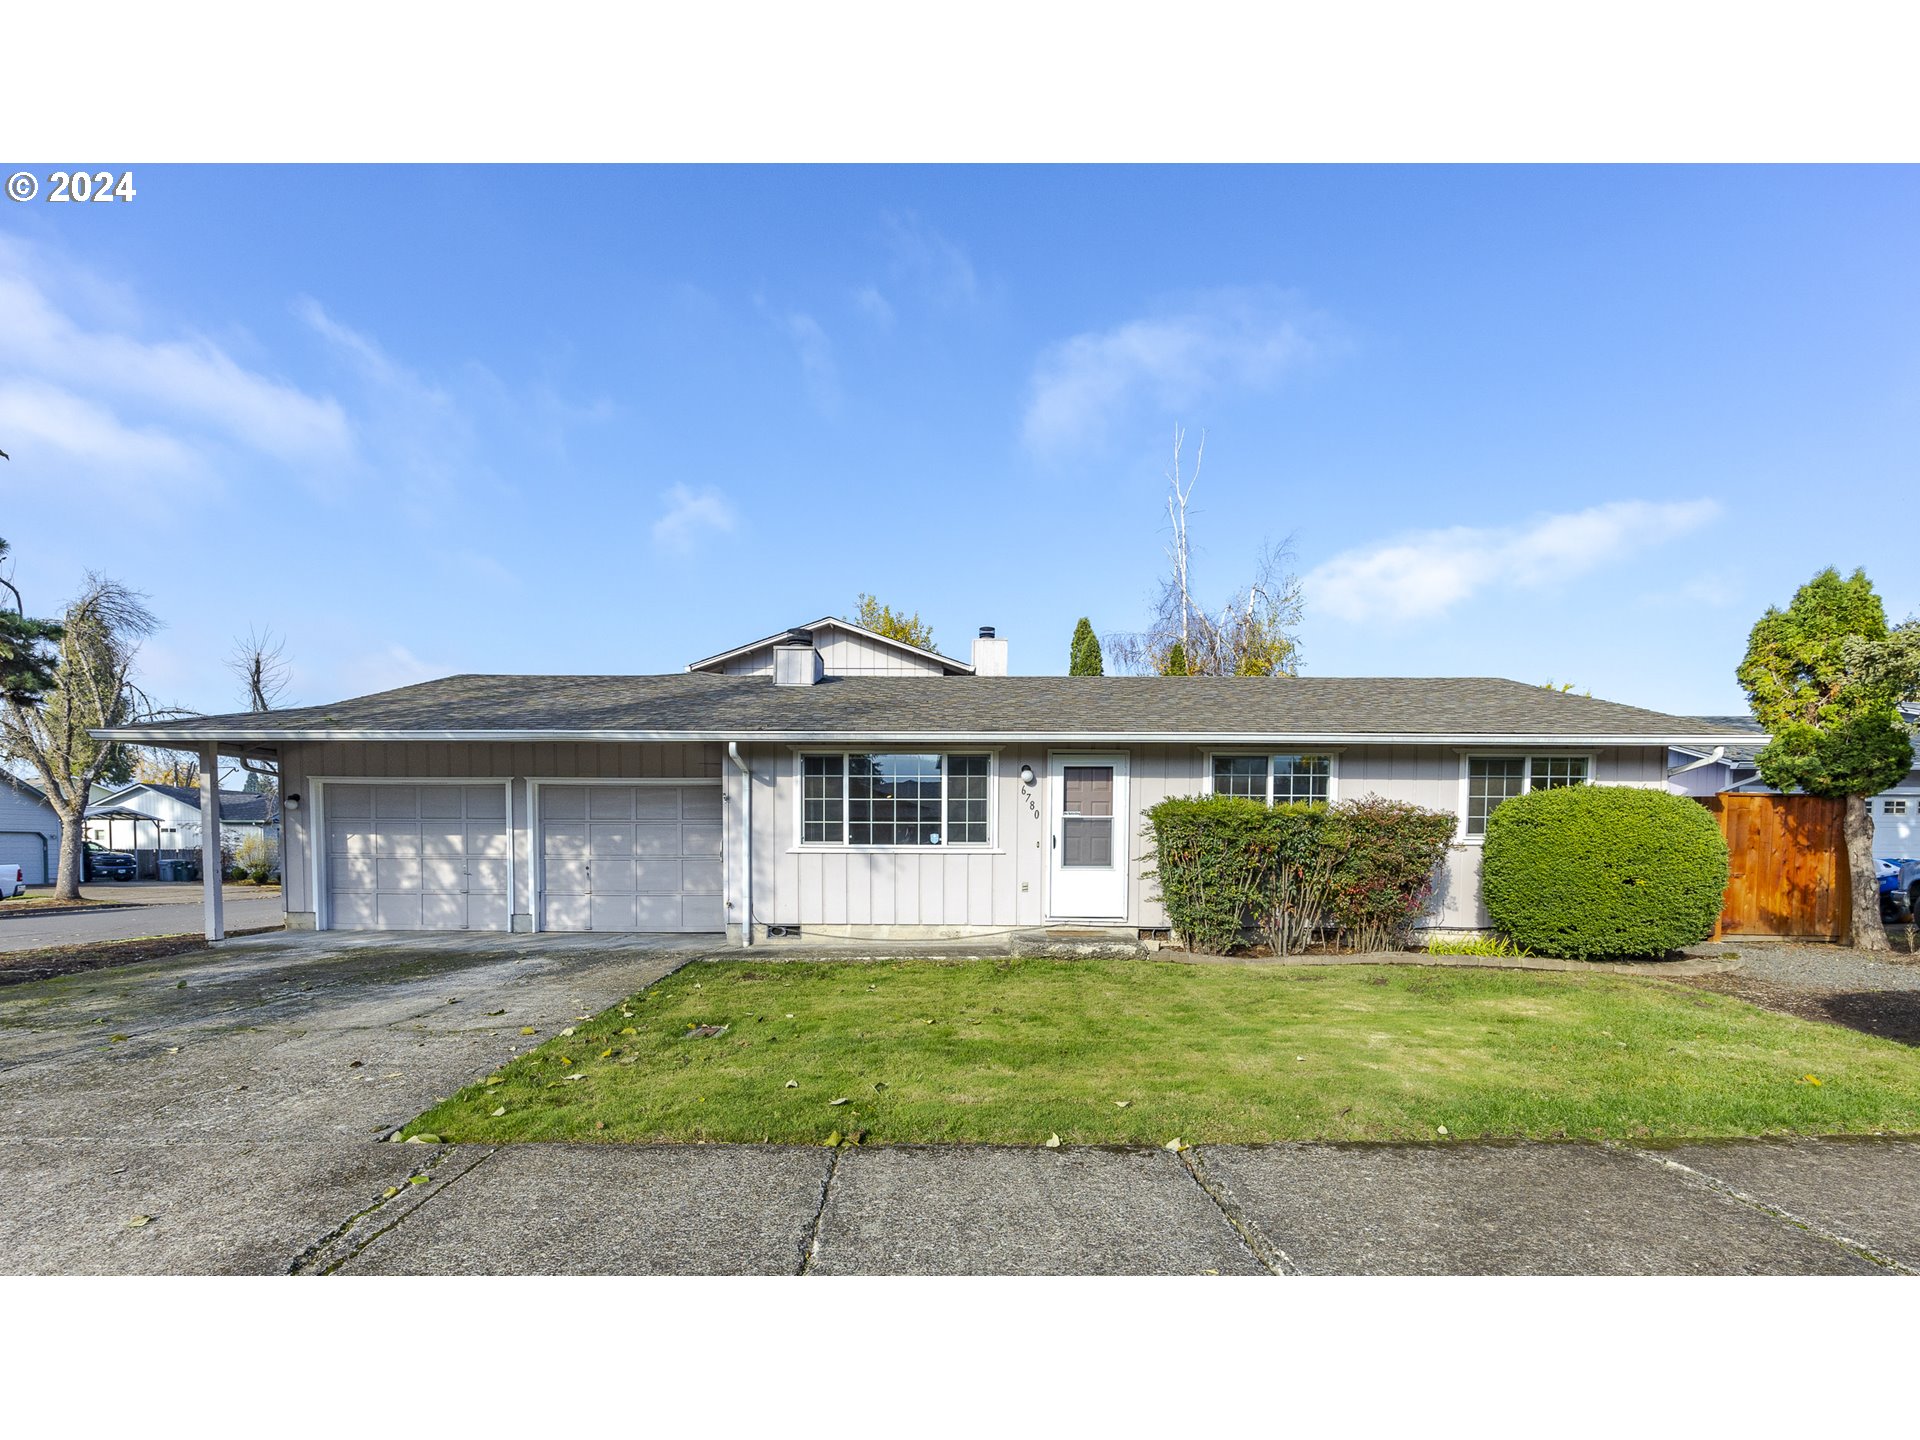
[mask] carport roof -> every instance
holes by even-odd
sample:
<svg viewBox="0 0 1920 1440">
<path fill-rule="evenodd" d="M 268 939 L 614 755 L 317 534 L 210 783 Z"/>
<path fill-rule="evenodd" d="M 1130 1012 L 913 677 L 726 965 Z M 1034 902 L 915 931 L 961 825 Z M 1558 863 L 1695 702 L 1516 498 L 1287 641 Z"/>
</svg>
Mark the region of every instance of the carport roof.
<svg viewBox="0 0 1920 1440">
<path fill-rule="evenodd" d="M 462 675 L 318 706 L 171 720 L 96 732 L 104 737 L 139 743 L 266 745 L 329 740 L 510 740 L 1047 741 L 1243 741 L 1663 744 L 1753 739 L 1752 732 L 1695 717 L 1681 717 L 1497 678 L 1293 677 L 832 677 L 810 686 L 777 686 L 765 677 L 687 673 L 667 675 L 588 676 Z"/>
</svg>

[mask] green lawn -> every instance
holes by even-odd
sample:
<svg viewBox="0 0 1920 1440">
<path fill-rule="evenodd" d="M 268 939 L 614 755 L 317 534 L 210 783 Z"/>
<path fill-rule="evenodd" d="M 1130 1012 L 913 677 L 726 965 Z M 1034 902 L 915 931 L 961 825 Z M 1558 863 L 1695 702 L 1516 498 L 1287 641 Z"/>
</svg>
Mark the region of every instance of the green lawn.
<svg viewBox="0 0 1920 1440">
<path fill-rule="evenodd" d="M 821 1142 L 834 1133 L 871 1142 L 1130 1143 L 1417 1139 L 1552 1136 L 1667 1137 L 1920 1130 L 1920 1054 L 1896 1044 L 1676 986 L 1612 976 L 1395 966 L 1285 967 L 1014 960 L 949 963 L 699 963 L 537 1047 L 423 1115 L 404 1131 L 462 1141 L 600 1140 Z M 703 1037 L 691 1027 L 727 1026 Z"/>
</svg>

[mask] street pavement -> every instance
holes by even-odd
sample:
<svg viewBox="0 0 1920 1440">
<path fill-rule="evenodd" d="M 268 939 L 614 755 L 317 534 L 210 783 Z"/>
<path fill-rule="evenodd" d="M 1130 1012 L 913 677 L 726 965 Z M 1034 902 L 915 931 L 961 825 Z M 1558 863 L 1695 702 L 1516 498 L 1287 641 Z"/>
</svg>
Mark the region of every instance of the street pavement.
<svg viewBox="0 0 1920 1440">
<path fill-rule="evenodd" d="M 545 1036 L 709 952 L 700 942 L 605 936 L 364 936 L 280 934 L 233 941 L 211 952 L 0 989 L 0 1272 L 17 1273 L 1241 1274 L 1899 1274 L 1920 1270 L 1920 1141 L 1806 1140 L 1637 1149 L 1589 1144 L 1200 1147 L 1182 1153 L 1126 1148 L 425 1145 L 384 1143 L 385 1134 L 462 1085 Z"/>
<path fill-rule="evenodd" d="M 113 909 L 90 911 L 41 911 L 15 901 L 0 900 L 0 952 L 19 951 L 100 941 L 204 933 L 202 886 L 197 883 L 137 881 L 122 884 L 110 882 L 82 886 L 82 898 L 116 905 Z M 223 887 L 225 923 L 230 931 L 281 925 L 285 917 L 281 893 L 276 889 L 263 895 L 256 887 L 229 885 Z M 46 893 L 38 886 L 28 894 Z"/>
</svg>

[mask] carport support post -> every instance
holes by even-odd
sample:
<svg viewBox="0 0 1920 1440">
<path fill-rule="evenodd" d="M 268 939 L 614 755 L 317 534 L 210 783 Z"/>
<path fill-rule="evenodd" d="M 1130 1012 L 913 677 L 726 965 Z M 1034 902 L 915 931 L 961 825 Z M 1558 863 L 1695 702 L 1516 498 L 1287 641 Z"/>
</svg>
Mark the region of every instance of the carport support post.
<svg viewBox="0 0 1920 1440">
<path fill-rule="evenodd" d="M 206 937 L 210 942 L 224 940 L 223 892 L 224 876 L 221 848 L 221 825 L 218 778 L 219 766 L 217 745 L 201 746 L 199 775 L 204 908 Z"/>
</svg>

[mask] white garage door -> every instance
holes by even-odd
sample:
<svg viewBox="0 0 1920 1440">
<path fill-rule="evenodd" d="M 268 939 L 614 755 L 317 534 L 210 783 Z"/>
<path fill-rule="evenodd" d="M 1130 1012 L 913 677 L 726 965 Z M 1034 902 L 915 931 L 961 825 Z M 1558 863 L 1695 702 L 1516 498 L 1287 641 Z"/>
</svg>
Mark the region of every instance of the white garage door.
<svg viewBox="0 0 1920 1440">
<path fill-rule="evenodd" d="M 395 930 L 506 930 L 509 926 L 509 838 L 503 785 L 405 784 L 328 784 L 324 796 L 330 922 L 333 928 Z"/>
<path fill-rule="evenodd" d="M 719 931 L 724 929 L 721 792 L 719 786 L 609 785 L 541 785 L 538 804 L 543 882 L 541 928 L 548 930 L 641 931 Z"/>
<path fill-rule="evenodd" d="M 0 833 L 0 865 L 18 865 L 23 871 L 25 884 L 32 885 L 51 883 L 46 869 L 50 862 L 57 863 L 58 842 L 33 833 Z"/>
</svg>

